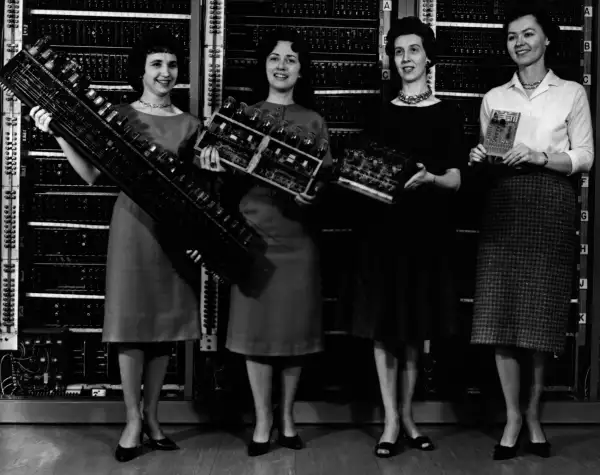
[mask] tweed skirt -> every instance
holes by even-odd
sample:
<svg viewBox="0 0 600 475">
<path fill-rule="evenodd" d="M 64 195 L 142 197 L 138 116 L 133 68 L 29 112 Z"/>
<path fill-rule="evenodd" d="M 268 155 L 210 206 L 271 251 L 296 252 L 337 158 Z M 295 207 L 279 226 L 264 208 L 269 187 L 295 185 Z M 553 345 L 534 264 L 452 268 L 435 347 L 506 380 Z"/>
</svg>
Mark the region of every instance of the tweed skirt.
<svg viewBox="0 0 600 475">
<path fill-rule="evenodd" d="M 551 172 L 539 171 L 532 173 L 499 178 L 489 190 L 478 251 L 473 323 L 471 343 L 510 346 L 546 352 L 562 353 L 564 346 L 570 302 L 574 288 L 575 272 L 577 202 L 575 190 L 568 178 Z"/>
</svg>

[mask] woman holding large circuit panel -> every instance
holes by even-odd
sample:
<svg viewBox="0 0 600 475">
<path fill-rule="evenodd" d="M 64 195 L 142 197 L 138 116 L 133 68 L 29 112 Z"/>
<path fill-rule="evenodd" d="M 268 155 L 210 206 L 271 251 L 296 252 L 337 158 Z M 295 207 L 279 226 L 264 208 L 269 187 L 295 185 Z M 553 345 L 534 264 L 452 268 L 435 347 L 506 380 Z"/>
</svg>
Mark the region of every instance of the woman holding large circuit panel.
<svg viewBox="0 0 600 475">
<path fill-rule="evenodd" d="M 519 350 L 533 362 L 532 383 L 525 417 L 529 436 L 528 451 L 543 457 L 550 456 L 550 446 L 540 425 L 539 404 L 543 389 L 543 377 L 547 354 L 563 352 L 575 271 L 577 202 L 575 183 L 570 177 L 589 171 L 593 162 L 593 135 L 589 104 L 584 89 L 580 84 L 559 78 L 547 65 L 547 56 L 557 44 L 560 32 L 544 10 L 521 6 L 509 13 L 504 28 L 508 53 L 518 69 L 509 82 L 488 92 L 483 99 L 480 115 L 482 138 L 494 118 L 513 113 L 520 114 L 514 145 L 508 152 L 495 158 L 490 157 L 491 142 L 481 143 L 470 151 L 470 164 L 487 163 L 494 178 L 488 191 L 478 255 L 472 343 L 494 345 L 496 364 L 506 403 L 507 422 L 501 439 L 494 449 L 494 459 L 502 460 L 516 456 L 523 421 L 519 405 L 520 377 Z"/>
<path fill-rule="evenodd" d="M 106 293 L 103 338 L 117 353 L 126 413 L 126 424 L 115 451 L 115 458 L 120 462 L 130 461 L 143 454 L 144 436 L 153 449 L 168 451 L 179 449 L 177 444 L 163 433 L 158 418 L 158 405 L 174 341 L 199 339 L 197 276 L 186 268 L 190 263 L 174 244 L 168 229 L 162 227 L 124 193 L 120 193 L 113 210 L 110 228 L 106 270 Z M 184 56 L 177 41 L 167 29 L 152 29 L 142 36 L 131 50 L 129 56 L 128 82 L 140 96 L 134 103 L 117 105 L 117 110 L 134 131 L 178 156 L 180 160 L 191 162 L 192 156 L 190 148 L 201 125 L 199 120 L 171 103 L 171 93 L 177 81 L 179 68 Z M 78 153 L 61 137 L 56 139 L 75 171 L 89 184 L 95 183 L 102 174 L 92 164 Z M 37 127 L 50 133 L 51 114 L 37 106 L 30 111 Z"/>
</svg>

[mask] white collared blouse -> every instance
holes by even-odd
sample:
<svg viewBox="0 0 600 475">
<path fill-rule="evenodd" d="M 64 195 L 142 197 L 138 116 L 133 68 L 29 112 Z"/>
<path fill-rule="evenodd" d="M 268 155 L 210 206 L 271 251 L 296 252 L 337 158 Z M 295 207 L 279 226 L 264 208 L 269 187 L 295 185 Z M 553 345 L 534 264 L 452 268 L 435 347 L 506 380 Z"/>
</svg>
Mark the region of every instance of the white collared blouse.
<svg viewBox="0 0 600 475">
<path fill-rule="evenodd" d="M 571 159 L 572 167 L 571 174 L 587 172 L 591 169 L 594 157 L 593 130 L 589 103 L 583 86 L 578 83 L 561 79 L 550 69 L 542 82 L 529 98 L 520 82 L 516 72 L 508 83 L 490 90 L 483 99 L 480 111 L 481 133 L 483 137 L 489 123 L 492 110 L 502 110 L 521 113 L 520 121 L 516 132 L 515 144 L 522 143 L 534 151 L 550 153 L 567 153 Z"/>
</svg>

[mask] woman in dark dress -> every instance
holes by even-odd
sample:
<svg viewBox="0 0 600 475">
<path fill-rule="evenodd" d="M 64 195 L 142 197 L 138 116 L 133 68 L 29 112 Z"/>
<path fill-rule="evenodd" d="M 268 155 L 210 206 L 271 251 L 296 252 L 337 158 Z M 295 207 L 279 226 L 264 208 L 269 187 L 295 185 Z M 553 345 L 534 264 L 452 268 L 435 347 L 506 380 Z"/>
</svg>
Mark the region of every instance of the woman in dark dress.
<svg viewBox="0 0 600 475">
<path fill-rule="evenodd" d="M 381 139 L 385 144 L 414 157 L 420 170 L 406 183 L 404 191 L 394 205 L 379 205 L 369 213 L 360 236 L 362 247 L 356 272 L 358 281 L 356 286 L 353 325 L 353 334 L 374 340 L 374 355 L 385 413 L 385 429 L 375 449 L 375 456 L 390 457 L 398 451 L 400 433 L 403 427 L 407 443 L 412 447 L 424 450 L 434 450 L 433 442 L 418 430 L 412 417 L 412 400 L 418 373 L 417 359 L 424 342 L 444 333 L 450 328 L 456 302 L 450 270 L 450 254 L 455 231 L 451 219 L 451 195 L 460 187 L 463 119 L 455 107 L 434 97 L 426 81 L 427 70 L 435 60 L 435 38 L 432 30 L 415 17 L 407 17 L 392 23 L 387 38 L 386 49 L 395 78 L 402 82 L 398 96 L 384 107 L 379 125 Z M 401 415 L 398 412 L 397 381 L 399 349 L 403 349 L 404 363 L 402 370 Z"/>
<path fill-rule="evenodd" d="M 322 351 L 321 294 L 320 271 L 317 250 L 307 223 L 309 209 L 306 197 L 295 196 L 252 182 L 244 190 L 239 209 L 251 225 L 261 234 L 268 244 L 267 256 L 276 267 L 275 273 L 266 289 L 257 297 L 245 296 L 236 285 L 232 291 L 230 316 L 226 346 L 229 350 L 246 356 L 247 369 L 255 405 L 256 423 L 253 436 L 248 448 L 248 455 L 253 456 L 264 454 L 269 450 L 270 434 L 274 423 L 271 405 L 272 378 L 274 365 L 282 369 L 282 383 L 281 420 L 274 422 L 279 425 L 279 444 L 294 449 L 302 448 L 303 444 L 296 431 L 293 418 L 293 404 L 302 366 L 302 357 Z M 317 141 L 328 139 L 327 127 L 322 117 L 311 109 L 313 93 L 310 83 L 310 60 L 307 44 L 291 30 L 280 30 L 267 37 L 257 53 L 260 83 L 253 93 L 264 100 L 255 106 L 279 119 L 300 127 L 304 134 L 314 133 Z M 222 170 L 216 149 L 208 147 L 202 151 L 201 166 L 209 170 Z M 231 183 L 244 183 L 226 175 L 224 187 L 229 186 L 232 193 L 240 193 L 239 189 L 231 190 Z M 324 159 L 324 165 L 332 165 L 330 153 Z M 229 193 L 223 188 L 223 196 Z"/>
<path fill-rule="evenodd" d="M 164 436 L 158 421 L 157 407 L 170 355 L 171 342 L 196 339 L 200 336 L 198 317 L 198 296 L 192 285 L 184 279 L 168 254 L 169 243 L 164 229 L 160 229 L 150 216 L 124 194 L 120 193 L 113 210 L 109 237 L 103 341 L 116 344 L 127 420 L 115 454 L 116 459 L 123 462 L 133 459 L 142 453 L 140 443 L 145 432 L 153 448 L 161 450 L 173 450 L 179 448 L 172 440 Z M 129 83 L 142 96 L 131 104 L 119 106 L 119 113 L 128 118 L 128 123 L 137 131 L 171 152 L 178 153 L 189 143 L 193 142 L 200 126 L 198 119 L 180 110 L 172 104 L 170 94 L 178 78 L 178 62 L 183 56 L 176 41 L 167 30 L 151 30 L 132 50 L 129 57 Z M 60 136 L 57 141 L 76 172 L 89 184 L 93 184 L 101 173 L 80 155 Z M 50 114 L 35 106 L 30 113 L 41 130 L 49 132 Z M 144 374 L 144 389 L 143 408 L 140 412 L 142 374 Z"/>
<path fill-rule="evenodd" d="M 506 403 L 507 421 L 502 437 L 494 452 L 494 458 L 502 460 L 516 456 L 518 436 L 523 425 L 519 404 L 520 380 L 519 349 L 533 364 L 532 383 L 526 417 L 529 436 L 528 450 L 543 457 L 550 456 L 550 448 L 539 421 L 539 404 L 543 389 L 543 376 L 547 354 L 563 352 L 575 271 L 577 202 L 576 191 L 569 176 L 589 171 L 593 162 L 593 133 L 588 100 L 583 87 L 577 83 L 561 79 L 546 67 L 546 52 L 557 44 L 560 32 L 545 12 L 525 5 L 509 13 L 504 29 L 509 55 L 518 68 L 511 81 L 488 92 L 483 99 L 481 110 L 481 132 L 484 137 L 494 110 L 521 113 L 514 146 L 496 165 L 486 167 L 494 178 L 488 190 L 478 255 L 472 343 L 494 345 L 496 364 Z M 469 163 L 488 162 L 485 147 L 481 144 L 471 150 Z"/>
</svg>

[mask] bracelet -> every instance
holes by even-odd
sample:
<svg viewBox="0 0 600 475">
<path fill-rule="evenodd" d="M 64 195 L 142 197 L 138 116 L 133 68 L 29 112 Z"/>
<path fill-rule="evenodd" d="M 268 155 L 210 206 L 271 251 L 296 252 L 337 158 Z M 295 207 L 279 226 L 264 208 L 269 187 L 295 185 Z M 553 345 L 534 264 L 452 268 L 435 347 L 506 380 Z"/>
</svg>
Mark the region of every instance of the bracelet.
<svg viewBox="0 0 600 475">
<path fill-rule="evenodd" d="M 542 168 L 547 166 L 549 162 L 549 157 L 547 153 L 546 152 L 542 152 L 545 158 L 545 160 L 543 164 L 542 163 Z"/>
</svg>

